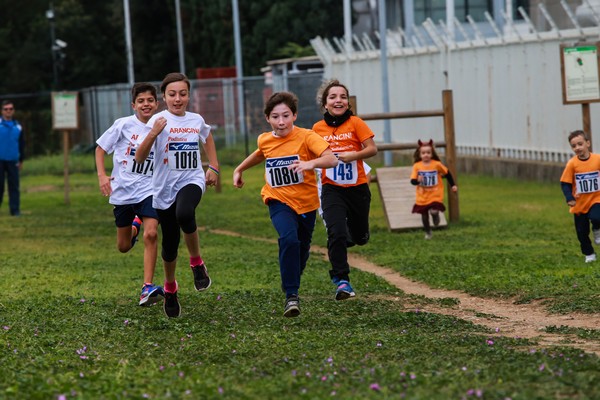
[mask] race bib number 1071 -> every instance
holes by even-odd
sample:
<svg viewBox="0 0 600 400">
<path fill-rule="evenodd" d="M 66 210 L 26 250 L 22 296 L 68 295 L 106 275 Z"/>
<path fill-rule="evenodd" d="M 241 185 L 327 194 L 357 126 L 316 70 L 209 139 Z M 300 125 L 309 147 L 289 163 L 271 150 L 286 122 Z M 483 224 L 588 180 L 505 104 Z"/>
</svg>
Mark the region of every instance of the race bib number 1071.
<svg viewBox="0 0 600 400">
<path fill-rule="evenodd" d="M 168 145 L 168 165 L 171 170 L 194 170 L 199 168 L 200 164 L 200 159 L 199 146 L 198 142 L 170 142 Z"/>
<path fill-rule="evenodd" d="M 579 173 L 575 175 L 576 189 L 576 193 L 580 194 L 591 193 L 596 192 L 600 190 L 600 171 L 592 171 L 594 172 Z"/>
<path fill-rule="evenodd" d="M 299 156 L 297 155 L 283 157 L 271 158 L 266 159 L 265 164 L 265 172 L 267 183 L 273 188 L 293 185 L 302 183 L 304 178 L 303 174 L 299 174 L 289 169 L 289 167 L 295 160 L 299 160 Z"/>
<path fill-rule="evenodd" d="M 437 171 L 418 171 L 419 176 L 422 178 L 420 184 L 425 187 L 432 187 L 437 186 L 438 182 L 438 175 Z"/>
</svg>

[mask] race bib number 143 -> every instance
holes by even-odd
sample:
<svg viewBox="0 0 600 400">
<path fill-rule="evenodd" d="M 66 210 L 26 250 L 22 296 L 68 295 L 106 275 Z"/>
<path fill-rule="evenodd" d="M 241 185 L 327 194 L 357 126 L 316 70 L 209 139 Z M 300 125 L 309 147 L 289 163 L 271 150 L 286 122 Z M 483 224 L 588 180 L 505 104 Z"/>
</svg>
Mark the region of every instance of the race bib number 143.
<svg viewBox="0 0 600 400">
<path fill-rule="evenodd" d="M 267 183 L 273 188 L 293 185 L 298 184 L 303 182 L 303 174 L 299 174 L 289 169 L 289 167 L 295 160 L 299 160 L 299 156 L 297 155 L 283 157 L 271 158 L 266 159 L 265 164 L 265 172 Z"/>
</svg>

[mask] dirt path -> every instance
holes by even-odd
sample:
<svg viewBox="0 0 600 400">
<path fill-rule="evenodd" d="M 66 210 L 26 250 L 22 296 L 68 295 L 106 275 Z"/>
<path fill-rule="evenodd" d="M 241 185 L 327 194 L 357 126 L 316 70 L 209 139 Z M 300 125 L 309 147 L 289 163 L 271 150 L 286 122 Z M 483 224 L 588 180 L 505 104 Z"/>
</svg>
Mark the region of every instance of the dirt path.
<svg viewBox="0 0 600 400">
<path fill-rule="evenodd" d="M 432 304 L 418 306 L 420 311 L 452 316 L 491 328 L 495 332 L 489 336 L 500 336 L 536 339 L 541 347 L 556 345 L 574 347 L 582 350 L 600 355 L 600 341 L 586 340 L 571 334 L 545 332 L 545 328 L 551 326 L 590 329 L 600 329 L 600 314 L 570 314 L 564 315 L 548 314 L 540 303 L 516 304 L 510 300 L 481 298 L 472 296 L 460 291 L 438 289 L 434 289 L 422 283 L 409 280 L 391 269 L 379 266 L 370 262 L 359 255 L 349 253 L 348 262 L 353 267 L 379 276 L 407 294 L 423 296 L 432 299 L 453 298 L 458 300 L 458 305 L 449 307 Z M 229 231 L 219 230 L 210 230 L 214 233 L 273 243 L 277 240 L 258 238 Z M 320 254 L 327 258 L 327 248 L 312 245 L 311 252 Z M 408 309 L 415 308 L 413 304 L 408 304 L 404 301 L 404 308 Z"/>
</svg>

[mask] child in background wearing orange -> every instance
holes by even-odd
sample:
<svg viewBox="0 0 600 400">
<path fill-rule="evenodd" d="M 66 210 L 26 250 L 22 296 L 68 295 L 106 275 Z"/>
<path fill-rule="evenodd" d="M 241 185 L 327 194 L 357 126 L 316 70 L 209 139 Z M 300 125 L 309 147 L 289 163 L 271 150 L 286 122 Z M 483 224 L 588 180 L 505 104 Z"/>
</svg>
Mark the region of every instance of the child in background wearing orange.
<svg viewBox="0 0 600 400">
<path fill-rule="evenodd" d="M 446 178 L 451 186 L 452 192 L 457 192 L 457 187 L 452 176 L 447 167 L 442 164 L 440 159 L 434 148 L 433 139 L 426 143 L 419 140 L 417 149 L 414 154 L 414 163 L 411 175 L 411 184 L 417 186 L 416 191 L 416 201 L 414 206 L 412 212 L 421 214 L 425 235 L 425 239 L 431 239 L 432 233 L 429 218 L 430 212 L 431 214 L 434 226 L 438 226 L 440 221 L 439 212 L 445 212 L 445 207 L 443 203 L 444 197 L 444 186 L 441 179 Z"/>
<path fill-rule="evenodd" d="M 297 117 L 298 99 L 294 94 L 287 92 L 279 92 L 273 94 L 265 104 L 264 112 L 267 122 L 272 126 L 272 131 L 263 133 L 257 138 L 258 149 L 247 157 L 234 171 L 233 185 L 238 188 L 242 188 L 244 184 L 242 173 L 246 170 L 265 161 L 265 178 L 266 182 L 261 191 L 263 201 L 269 208 L 271 221 L 279 236 L 279 260 L 282 288 L 286 294 L 284 317 L 297 317 L 300 313 L 298 296 L 301 274 L 307 263 L 319 202 L 314 168 L 329 168 L 337 165 L 337 159 L 329 147 L 328 143 L 313 131 L 293 126 Z"/>
<path fill-rule="evenodd" d="M 600 155 L 591 153 L 591 143 L 586 133 L 580 129 L 570 133 L 568 139 L 575 156 L 568 161 L 560 179 L 561 187 L 570 211 L 574 216 L 574 221 L 577 237 L 580 243 L 581 252 L 585 257 L 585 263 L 596 261 L 596 255 L 589 236 L 591 221 L 595 245 L 600 243 Z"/>
</svg>

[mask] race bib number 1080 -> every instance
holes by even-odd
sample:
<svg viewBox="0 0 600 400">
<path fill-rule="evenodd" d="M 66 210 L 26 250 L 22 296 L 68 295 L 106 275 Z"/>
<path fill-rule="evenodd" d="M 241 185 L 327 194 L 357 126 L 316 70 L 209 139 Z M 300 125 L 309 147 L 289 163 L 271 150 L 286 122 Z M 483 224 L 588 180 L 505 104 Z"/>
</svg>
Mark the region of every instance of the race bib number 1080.
<svg viewBox="0 0 600 400">
<path fill-rule="evenodd" d="M 583 194 L 597 192 L 600 190 L 600 171 L 592 171 L 594 172 L 579 173 L 575 175 L 576 189 L 576 193 Z"/>
<path fill-rule="evenodd" d="M 199 169 L 200 163 L 200 159 L 199 146 L 198 142 L 170 142 L 168 145 L 168 165 L 171 170 L 192 170 Z"/>
<path fill-rule="evenodd" d="M 304 178 L 303 174 L 299 174 L 289 169 L 289 167 L 295 160 L 299 160 L 299 156 L 297 155 L 283 157 L 271 158 L 266 159 L 265 164 L 265 172 L 267 183 L 273 188 L 293 185 L 302 183 Z"/>
</svg>

